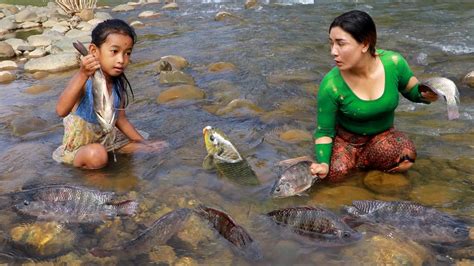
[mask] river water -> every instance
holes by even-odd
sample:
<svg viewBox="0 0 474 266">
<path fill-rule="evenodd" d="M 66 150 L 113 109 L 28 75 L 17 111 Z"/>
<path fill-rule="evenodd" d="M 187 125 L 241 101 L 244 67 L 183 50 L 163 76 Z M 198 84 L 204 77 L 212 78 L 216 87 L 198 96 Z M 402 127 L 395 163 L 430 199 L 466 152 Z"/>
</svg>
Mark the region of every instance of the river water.
<svg viewBox="0 0 474 266">
<path fill-rule="evenodd" d="M 353 246 L 337 249 L 310 249 L 292 240 L 280 239 L 277 232 L 270 234 L 254 222 L 259 214 L 280 208 L 301 205 L 319 205 L 337 212 L 343 204 L 348 204 L 354 199 L 412 200 L 467 219 L 474 219 L 474 91 L 460 82 L 466 74 L 474 69 L 474 4 L 427 1 L 367 3 L 356 1 L 266 1 L 259 9 L 245 10 L 242 1 L 179 1 L 180 10 L 163 12 L 159 18 L 142 19 L 146 27 L 137 28 L 138 42 L 134 48 L 131 64 L 126 72 L 135 92 L 135 99 L 128 108 L 127 116 L 137 128 L 147 131 L 152 139 L 163 139 L 170 143 L 169 151 L 158 154 L 118 155 L 116 163 L 111 160 L 106 168 L 94 171 L 79 170 L 53 161 L 50 154 L 61 142 L 63 134 L 62 121 L 54 112 L 58 96 L 74 72 L 55 73 L 39 81 L 21 70 L 17 71 L 18 80 L 0 87 L 0 193 L 18 190 L 26 184 L 57 183 L 78 184 L 132 195 L 142 202 L 139 224 L 147 226 L 162 210 L 194 206 L 200 203 L 226 211 L 245 227 L 260 244 L 264 253 L 263 264 L 377 264 L 376 250 L 367 239 Z M 364 184 L 367 173 L 358 173 L 337 184 L 319 183 L 304 196 L 275 200 L 267 196 L 277 175 L 276 162 L 287 158 L 312 154 L 312 143 L 306 137 L 284 142 L 278 135 L 293 128 L 312 133 L 315 127 L 316 90 L 323 76 L 334 66 L 329 50 L 327 29 L 333 18 L 351 8 L 367 11 L 376 22 L 378 33 L 377 48 L 397 51 L 404 55 L 419 79 L 435 76 L 448 77 L 456 83 L 460 92 L 460 120 L 447 120 L 446 103 L 442 100 L 430 105 L 414 104 L 402 98 L 396 113 L 395 126 L 413 139 L 419 156 L 413 168 L 399 178 L 409 183 L 401 189 L 387 192 Z M 243 187 L 202 168 L 202 161 L 206 155 L 201 130 L 208 125 L 222 129 L 252 165 L 263 185 L 256 187 Z M 156 98 L 170 86 L 160 84 L 155 68 L 160 57 L 173 54 L 183 56 L 191 65 L 183 71 L 193 77 L 197 86 L 205 92 L 205 99 L 158 104 Z M 202 240 L 194 249 L 176 243 L 175 250 L 178 257 L 188 256 L 202 264 L 244 264 L 248 263 L 229 252 L 223 241 L 214 238 Z M 110 229 L 103 240 L 120 242 L 137 233 L 126 225 Z M 131 22 L 143 11 L 157 9 L 162 5 L 147 5 L 125 13 L 110 13 L 115 17 Z M 233 99 L 245 99 L 257 105 L 252 109 L 243 107 L 226 113 L 214 111 L 223 108 Z M 80 242 L 87 246 L 102 245 L 106 242 L 92 233 L 83 232 Z M 236 68 L 232 71 L 210 72 L 207 65 L 220 61 L 232 63 Z M 214 21 L 217 11 L 228 11 L 241 18 L 236 20 Z M 51 90 L 38 94 L 25 93 L 28 87 L 39 84 L 51 86 Z M 2 226 L 5 231 L 22 221 L 7 213 Z M 385 249 L 391 250 L 411 249 L 395 241 Z M 410 263 L 416 264 L 420 254 L 407 255 L 400 251 Z M 79 249 L 72 251 L 79 261 L 87 261 Z M 136 261 L 147 262 L 147 258 L 138 257 Z M 117 232 L 126 231 L 127 236 Z"/>
</svg>

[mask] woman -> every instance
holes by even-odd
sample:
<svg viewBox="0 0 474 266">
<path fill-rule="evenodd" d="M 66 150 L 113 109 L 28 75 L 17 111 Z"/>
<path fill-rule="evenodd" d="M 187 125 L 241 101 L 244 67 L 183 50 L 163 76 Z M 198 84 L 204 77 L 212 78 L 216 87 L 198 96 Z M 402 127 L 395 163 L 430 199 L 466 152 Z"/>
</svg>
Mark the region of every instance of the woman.
<svg viewBox="0 0 474 266">
<path fill-rule="evenodd" d="M 331 54 L 334 58 L 336 65 L 322 80 L 318 94 L 317 127 L 315 133 L 315 154 L 317 161 L 310 166 L 312 174 L 321 178 L 327 178 L 331 181 L 339 181 L 352 170 L 359 169 L 376 169 L 389 172 L 404 171 L 411 167 L 416 157 L 416 151 L 413 143 L 402 133 L 393 128 L 394 113 L 399 101 L 399 92 L 410 101 L 428 103 L 436 101 L 438 97 L 435 93 L 429 90 L 419 91 L 419 81 L 413 74 L 404 58 L 399 54 L 395 52 L 376 49 L 376 27 L 371 17 L 365 12 L 354 10 L 343 14 L 334 19 L 329 28 L 329 39 L 331 47 Z"/>
</svg>

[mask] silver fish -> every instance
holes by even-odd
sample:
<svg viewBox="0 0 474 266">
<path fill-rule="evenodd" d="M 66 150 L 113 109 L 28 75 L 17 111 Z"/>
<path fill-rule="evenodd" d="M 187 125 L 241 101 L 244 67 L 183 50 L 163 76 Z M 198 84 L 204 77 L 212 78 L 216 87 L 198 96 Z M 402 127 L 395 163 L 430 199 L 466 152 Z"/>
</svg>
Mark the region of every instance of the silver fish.
<svg viewBox="0 0 474 266">
<path fill-rule="evenodd" d="M 300 207 L 294 207 L 276 210 L 267 213 L 267 216 L 271 218 L 273 222 L 288 229 L 295 234 L 304 238 L 314 245 L 319 246 L 344 246 L 358 241 L 362 238 L 362 234 L 352 229 L 339 217 L 330 211 L 319 207 L 310 207 L 302 206 Z M 303 241 L 307 243 L 308 241 Z"/>
<path fill-rule="evenodd" d="M 359 201 L 353 201 L 352 206 L 346 206 L 342 209 L 350 216 L 348 218 L 356 221 L 387 225 L 395 228 L 415 241 L 421 241 L 441 243 L 452 243 L 467 240 L 469 237 L 469 227 L 463 222 L 449 215 L 432 208 L 425 207 L 417 203 L 406 201 L 395 201 L 391 202 L 376 200 L 363 200 Z"/>
<path fill-rule="evenodd" d="M 114 129 L 115 115 L 115 109 L 113 105 L 113 96 L 109 94 L 106 81 L 105 76 L 102 69 L 97 69 L 93 75 L 92 81 L 93 85 L 93 94 L 94 110 L 96 114 L 98 121 L 102 128 L 105 133 L 109 133 Z M 72 45 L 85 57 L 88 53 L 88 52 L 84 45 L 78 41 Z"/>
<path fill-rule="evenodd" d="M 37 219 L 42 220 L 76 223 L 98 222 L 104 219 L 110 218 L 121 215 L 131 215 L 135 214 L 138 203 L 132 200 L 116 201 L 113 199 L 117 196 L 112 192 L 104 192 L 78 186 L 62 185 L 50 185 L 30 189 L 13 193 L 10 194 L 14 203 L 13 209 L 21 214 L 37 217 Z"/>
<path fill-rule="evenodd" d="M 310 157 L 304 156 L 306 157 L 301 157 L 287 160 L 280 162 L 279 165 L 286 165 L 286 169 L 284 169 L 282 173 L 275 183 L 271 193 L 272 197 L 277 198 L 281 198 L 288 197 L 296 195 L 301 195 L 308 189 L 317 181 L 321 178 L 312 175 L 309 168 L 313 161 Z"/>
<path fill-rule="evenodd" d="M 90 251 L 93 255 L 98 257 L 113 256 L 133 256 L 142 253 L 148 253 L 154 246 L 163 245 L 175 234 L 180 231 L 191 213 L 191 210 L 186 208 L 182 208 L 170 212 L 164 215 L 157 220 L 148 228 L 133 239 L 120 245 L 110 249 L 95 248 Z"/>
<path fill-rule="evenodd" d="M 429 78 L 424 81 L 420 84 L 420 89 L 421 91 L 429 89 L 438 95 L 444 97 L 446 101 L 447 105 L 448 118 L 449 120 L 458 119 L 460 115 L 459 114 L 458 103 L 459 105 L 459 92 L 454 82 L 449 79 L 442 77 L 432 77 L 434 78 Z"/>
</svg>

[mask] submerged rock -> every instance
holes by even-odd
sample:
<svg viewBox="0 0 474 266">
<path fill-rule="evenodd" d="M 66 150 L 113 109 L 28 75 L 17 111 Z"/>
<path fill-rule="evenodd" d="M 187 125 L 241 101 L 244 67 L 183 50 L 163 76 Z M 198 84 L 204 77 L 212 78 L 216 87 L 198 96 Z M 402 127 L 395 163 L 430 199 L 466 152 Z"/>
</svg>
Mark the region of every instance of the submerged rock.
<svg viewBox="0 0 474 266">
<path fill-rule="evenodd" d="M 172 66 L 174 70 L 180 70 L 188 66 L 189 64 L 187 60 L 184 57 L 176 55 L 168 55 L 160 58 L 160 60 L 168 61 Z"/>
<path fill-rule="evenodd" d="M 280 139 L 284 141 L 284 142 L 293 143 L 304 142 L 311 141 L 312 139 L 312 134 L 309 132 L 305 130 L 295 129 L 290 129 L 288 130 L 280 133 L 279 135 Z"/>
<path fill-rule="evenodd" d="M 225 107 L 220 109 L 216 111 L 216 115 L 222 116 L 223 115 L 241 116 L 250 115 L 257 115 L 263 112 L 263 110 L 252 102 L 246 99 L 235 99 L 225 106 Z"/>
<path fill-rule="evenodd" d="M 9 44 L 5 42 L 0 42 L 0 60 L 7 59 L 11 58 L 15 56 L 15 53 L 13 47 Z"/>
<path fill-rule="evenodd" d="M 379 171 L 371 171 L 367 173 L 364 179 L 364 183 L 366 187 L 375 192 L 383 194 L 394 194 L 404 192 L 410 185 L 409 181 L 403 174 L 397 173 L 390 174 Z"/>
<path fill-rule="evenodd" d="M 324 187 L 316 191 L 315 194 L 310 201 L 309 204 L 320 205 L 326 206 L 330 208 L 336 209 L 343 205 L 350 205 L 353 200 L 362 200 L 375 199 L 375 195 L 369 191 L 365 189 L 357 187 L 344 185 L 331 188 Z M 319 184 L 315 184 L 313 187 L 317 186 Z"/>
<path fill-rule="evenodd" d="M 177 100 L 195 100 L 202 99 L 206 96 L 205 95 L 204 91 L 195 86 L 191 85 L 178 85 L 164 91 L 160 93 L 161 94 L 157 97 L 157 101 L 159 104 Z"/>
<path fill-rule="evenodd" d="M 474 88 L 474 71 L 472 71 L 468 73 L 463 79 L 463 83 L 467 85 L 472 88 Z"/>
<path fill-rule="evenodd" d="M 413 201 L 418 202 L 424 205 L 431 206 L 444 206 L 452 204 L 459 200 L 461 197 L 461 191 L 447 184 L 429 184 L 416 187 L 411 191 L 409 196 Z"/>
<path fill-rule="evenodd" d="M 17 76 L 9 71 L 0 71 L 0 83 L 9 83 L 15 80 Z"/>
<path fill-rule="evenodd" d="M 171 2 L 173 3 L 169 3 L 163 6 L 162 9 L 163 10 L 175 10 L 179 9 L 179 7 L 177 3 Z"/>
<path fill-rule="evenodd" d="M 195 82 L 192 76 L 185 73 L 181 71 L 169 71 L 161 72 L 160 75 L 159 79 L 161 84 L 177 84 L 181 83 L 190 84 L 192 85 L 196 83 Z"/>
<path fill-rule="evenodd" d="M 39 94 L 43 92 L 47 91 L 51 89 L 51 87 L 47 85 L 34 85 L 30 87 L 26 89 L 25 88 L 25 92 L 29 94 Z"/>
<path fill-rule="evenodd" d="M 157 264 L 161 264 L 163 263 L 168 265 L 172 265 L 174 261 L 176 261 L 177 257 L 175 252 L 172 247 L 166 245 L 162 245 L 154 248 L 154 250 L 149 253 L 149 257 L 150 261 Z"/>
<path fill-rule="evenodd" d="M 37 117 L 31 117 L 19 116 L 12 120 L 11 124 L 13 136 L 22 136 L 27 134 L 31 132 L 38 131 L 44 129 L 47 124 L 47 121 L 41 118 Z"/>
<path fill-rule="evenodd" d="M 211 72 L 215 72 L 232 71 L 236 69 L 236 68 L 234 64 L 226 62 L 216 62 L 218 63 L 213 63 L 208 66 L 208 70 Z"/>
</svg>

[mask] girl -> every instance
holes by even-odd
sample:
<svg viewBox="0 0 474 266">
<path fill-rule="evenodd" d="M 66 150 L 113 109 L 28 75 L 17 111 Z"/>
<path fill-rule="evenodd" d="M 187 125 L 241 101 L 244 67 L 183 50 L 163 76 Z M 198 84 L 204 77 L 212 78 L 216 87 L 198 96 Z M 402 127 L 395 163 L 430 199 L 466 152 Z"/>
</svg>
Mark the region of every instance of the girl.
<svg viewBox="0 0 474 266">
<path fill-rule="evenodd" d="M 128 105 L 129 90 L 133 94 L 130 84 L 125 76 L 124 71 L 130 61 L 131 52 L 136 40 L 136 35 L 132 27 L 120 19 L 111 19 L 98 24 L 92 32 L 92 39 L 89 49 L 89 54 L 81 58 L 80 70 L 72 78 L 60 96 L 56 108 L 56 113 L 63 118 L 65 131 L 62 144 L 53 154 L 53 159 L 57 161 L 88 169 L 96 169 L 104 167 L 108 161 L 108 151 L 119 149 L 124 152 L 131 152 L 138 149 L 145 150 L 161 149 L 166 146 L 166 142 L 145 143 L 144 138 L 127 119 L 124 108 Z M 115 135 L 115 128 L 108 133 L 104 133 L 98 122 L 93 106 L 92 82 L 91 77 L 100 67 L 105 75 L 109 95 L 113 98 L 113 103 L 116 118 L 115 125 L 131 142 L 127 144 L 128 141 L 115 141 L 115 137 L 110 137 L 109 134 Z"/>
<path fill-rule="evenodd" d="M 329 28 L 329 38 L 331 50 L 336 66 L 322 79 L 318 95 L 317 126 L 315 134 L 315 154 L 318 163 L 313 163 L 310 167 L 312 174 L 323 178 L 327 177 L 331 181 L 339 181 L 349 172 L 356 169 L 376 169 L 389 172 L 404 171 L 411 167 L 416 157 L 416 151 L 413 143 L 402 133 L 393 128 L 394 112 L 399 100 L 399 92 L 408 99 L 415 102 L 429 103 L 437 100 L 437 94 L 429 90 L 422 91 L 419 87 L 419 82 L 410 69 L 405 59 L 399 54 L 395 52 L 376 49 L 376 27 L 371 17 L 365 12 L 355 10 L 343 14 L 334 19 Z"/>
</svg>

